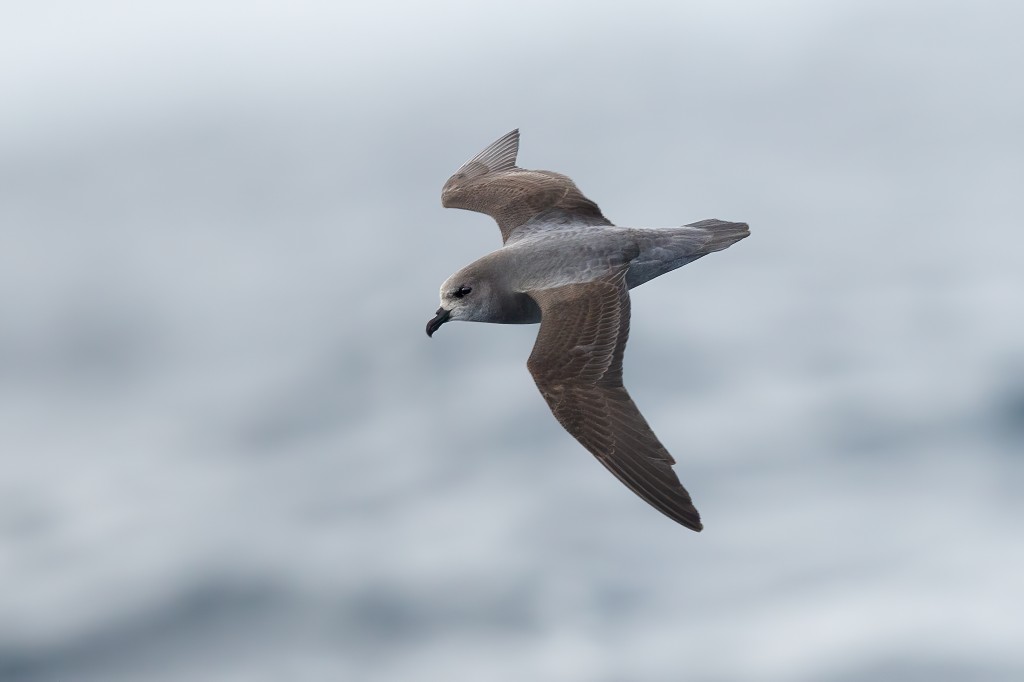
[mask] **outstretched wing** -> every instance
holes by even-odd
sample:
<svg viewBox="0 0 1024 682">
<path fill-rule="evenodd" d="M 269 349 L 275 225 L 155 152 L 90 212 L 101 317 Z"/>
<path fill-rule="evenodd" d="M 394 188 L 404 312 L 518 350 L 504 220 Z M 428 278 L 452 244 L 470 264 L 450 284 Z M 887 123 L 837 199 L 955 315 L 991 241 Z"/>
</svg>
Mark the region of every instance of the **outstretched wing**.
<svg viewBox="0 0 1024 682">
<path fill-rule="evenodd" d="M 702 530 L 699 514 L 671 466 L 675 461 L 659 441 L 622 384 L 622 360 L 628 334 L 630 306 L 623 268 L 610 277 L 590 282 L 528 292 L 540 305 L 542 316 L 540 330 L 528 363 L 529 370 L 557 420 L 612 473 L 636 494 L 670 518 L 695 531 Z"/>
<path fill-rule="evenodd" d="M 519 141 L 518 128 L 501 137 L 463 165 L 447 182 L 442 191 L 442 206 L 470 210 L 486 214 L 495 219 L 502 233 L 503 241 L 507 242 L 515 229 L 531 221 L 558 224 L 610 225 L 596 204 L 585 197 L 571 179 L 559 173 L 521 169 L 515 165 Z"/>
</svg>

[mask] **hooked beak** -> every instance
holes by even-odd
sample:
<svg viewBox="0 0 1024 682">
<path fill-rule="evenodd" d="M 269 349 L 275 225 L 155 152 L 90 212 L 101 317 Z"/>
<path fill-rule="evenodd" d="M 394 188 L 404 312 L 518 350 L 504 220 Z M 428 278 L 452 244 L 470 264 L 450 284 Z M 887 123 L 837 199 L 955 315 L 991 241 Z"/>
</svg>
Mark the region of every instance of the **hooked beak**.
<svg viewBox="0 0 1024 682">
<path fill-rule="evenodd" d="M 451 313 L 452 312 L 441 307 L 437 311 L 435 317 L 428 321 L 426 328 L 427 337 L 432 337 L 433 333 L 437 331 L 441 325 L 448 321 Z"/>
</svg>

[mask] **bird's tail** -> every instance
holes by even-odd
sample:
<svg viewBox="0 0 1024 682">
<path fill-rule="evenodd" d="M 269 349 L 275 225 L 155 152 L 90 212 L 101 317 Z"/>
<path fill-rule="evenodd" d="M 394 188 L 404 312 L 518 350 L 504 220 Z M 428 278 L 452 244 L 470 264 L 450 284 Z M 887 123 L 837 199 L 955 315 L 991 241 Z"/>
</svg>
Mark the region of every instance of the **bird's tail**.
<svg viewBox="0 0 1024 682">
<path fill-rule="evenodd" d="M 635 230 L 641 252 L 630 266 L 627 276 L 627 284 L 631 288 L 711 253 L 724 249 L 751 234 L 746 223 L 708 219 L 676 228 Z"/>
<path fill-rule="evenodd" d="M 696 257 L 724 249 L 750 235 L 749 224 L 741 222 L 732 222 L 715 219 L 707 219 L 683 226 L 691 228 L 699 228 L 710 233 L 710 239 L 700 248 Z"/>
</svg>

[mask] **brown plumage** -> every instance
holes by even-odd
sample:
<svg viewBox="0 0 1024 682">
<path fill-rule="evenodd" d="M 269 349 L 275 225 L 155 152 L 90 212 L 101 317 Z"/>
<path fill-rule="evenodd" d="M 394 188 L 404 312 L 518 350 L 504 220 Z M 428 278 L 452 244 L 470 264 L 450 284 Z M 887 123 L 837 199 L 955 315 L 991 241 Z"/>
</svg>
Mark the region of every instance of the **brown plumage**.
<svg viewBox="0 0 1024 682">
<path fill-rule="evenodd" d="M 490 215 L 498 224 L 505 243 L 515 229 L 535 219 L 541 218 L 545 222 L 567 216 L 586 221 L 593 225 L 612 225 L 601 212 L 597 204 L 585 197 L 572 180 L 564 175 L 550 171 L 521 169 L 514 165 L 518 150 L 519 134 L 518 128 L 502 137 L 464 165 L 448 180 L 442 191 L 442 206 L 470 210 Z"/>
<path fill-rule="evenodd" d="M 699 514 L 671 466 L 675 461 L 657 438 L 624 387 L 622 380 L 622 362 L 629 329 L 630 305 L 624 269 L 600 280 L 538 291 L 531 294 L 541 307 L 542 317 L 540 330 L 527 365 L 539 389 L 559 423 L 626 486 L 665 515 L 693 530 L 702 530 Z"/>
</svg>

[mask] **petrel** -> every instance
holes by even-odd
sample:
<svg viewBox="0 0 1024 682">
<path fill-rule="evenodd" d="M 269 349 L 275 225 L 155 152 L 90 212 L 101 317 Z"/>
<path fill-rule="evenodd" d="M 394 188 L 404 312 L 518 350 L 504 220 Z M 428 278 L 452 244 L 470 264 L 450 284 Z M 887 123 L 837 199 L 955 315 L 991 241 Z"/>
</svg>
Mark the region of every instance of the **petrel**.
<svg viewBox="0 0 1024 682">
<path fill-rule="evenodd" d="M 493 217 L 502 233 L 503 246 L 451 275 L 440 288 L 441 306 L 425 328 L 429 337 L 446 322 L 457 320 L 510 324 L 541 323 L 527 367 L 558 422 L 634 493 L 668 517 L 694 531 L 703 530 L 699 514 L 673 469 L 675 461 L 656 436 L 622 384 L 622 364 L 629 328 L 631 289 L 714 251 L 722 250 L 749 235 L 748 224 L 710 219 L 675 228 L 653 229 L 614 226 L 568 176 L 549 171 L 517 168 L 519 129 L 502 136 L 462 166 L 442 187 L 442 206 L 476 211 Z"/>
</svg>

